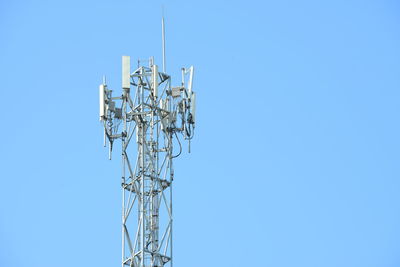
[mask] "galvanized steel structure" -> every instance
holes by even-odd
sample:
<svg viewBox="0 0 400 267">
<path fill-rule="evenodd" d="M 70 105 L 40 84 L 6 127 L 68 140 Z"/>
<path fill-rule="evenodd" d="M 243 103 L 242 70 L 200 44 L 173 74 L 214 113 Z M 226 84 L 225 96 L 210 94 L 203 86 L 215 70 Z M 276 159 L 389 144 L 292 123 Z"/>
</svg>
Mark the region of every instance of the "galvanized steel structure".
<svg viewBox="0 0 400 267">
<path fill-rule="evenodd" d="M 114 97 L 104 78 L 100 88 L 100 118 L 104 126 L 104 145 L 109 144 L 109 154 L 110 160 L 113 146 L 115 139 L 121 139 L 122 147 L 122 266 L 151 267 L 172 266 L 173 235 L 172 196 L 172 186 L 174 178 L 173 159 L 181 154 L 182 146 L 179 137 L 190 141 L 193 137 L 195 120 L 195 94 L 192 90 L 193 68 L 182 68 L 182 80 L 179 86 L 171 87 L 171 77 L 164 71 L 159 71 L 152 57 L 143 66 L 139 60 L 135 70 L 131 73 L 130 57 L 122 56 L 122 95 Z M 163 68 L 165 71 L 165 60 L 163 55 Z M 136 141 L 137 146 L 130 145 Z"/>
</svg>

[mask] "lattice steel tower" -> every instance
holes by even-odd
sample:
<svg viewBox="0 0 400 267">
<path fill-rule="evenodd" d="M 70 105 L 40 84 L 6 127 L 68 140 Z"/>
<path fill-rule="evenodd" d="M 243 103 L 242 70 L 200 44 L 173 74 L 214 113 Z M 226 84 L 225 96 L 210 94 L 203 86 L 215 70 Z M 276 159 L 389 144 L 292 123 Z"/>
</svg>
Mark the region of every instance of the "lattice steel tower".
<svg viewBox="0 0 400 267">
<path fill-rule="evenodd" d="M 193 66 L 189 68 L 182 68 L 182 80 L 179 86 L 171 87 L 171 78 L 165 71 L 165 51 L 163 47 L 163 70 L 159 71 L 152 57 L 146 61 L 146 66 L 142 65 L 143 61 L 139 60 L 137 68 L 131 73 L 130 56 L 122 56 L 122 95 L 114 97 L 105 80 L 100 86 L 100 120 L 104 126 L 104 147 L 109 142 L 109 156 L 110 160 L 113 146 L 115 140 L 121 139 L 122 147 L 122 266 L 151 267 L 172 266 L 172 228 L 173 224 L 172 209 L 172 183 L 174 178 L 173 159 L 180 155 L 182 151 L 182 146 L 179 140 L 180 135 L 190 143 L 194 133 L 195 117 L 195 94 L 192 90 Z M 135 141 L 138 145 L 131 149 L 130 143 Z M 173 149 L 175 143 L 180 147 Z M 130 160 L 136 157 L 135 162 Z"/>
</svg>

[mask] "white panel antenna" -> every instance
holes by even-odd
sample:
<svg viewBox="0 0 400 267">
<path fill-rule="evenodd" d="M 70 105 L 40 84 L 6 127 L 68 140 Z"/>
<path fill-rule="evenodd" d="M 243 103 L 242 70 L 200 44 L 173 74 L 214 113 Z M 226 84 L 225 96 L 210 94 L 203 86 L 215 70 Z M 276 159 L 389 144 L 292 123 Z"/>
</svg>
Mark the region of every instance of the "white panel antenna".
<svg viewBox="0 0 400 267">
<path fill-rule="evenodd" d="M 125 89 L 129 89 L 130 87 L 130 56 L 122 56 L 122 88 Z"/>
<path fill-rule="evenodd" d="M 167 129 L 169 116 L 168 114 L 169 108 L 169 100 L 168 98 L 164 100 L 162 98 L 160 101 L 160 106 L 162 110 L 161 129 L 161 130 L 165 131 Z"/>
<path fill-rule="evenodd" d="M 158 67 L 157 65 L 153 65 L 152 68 L 153 69 L 152 72 L 152 76 L 153 92 L 154 100 L 156 100 L 158 96 Z"/>
<path fill-rule="evenodd" d="M 99 87 L 99 105 L 100 109 L 99 111 L 100 121 L 103 121 L 105 118 L 106 109 L 105 106 L 105 85 L 103 84 L 102 83 Z"/>
<path fill-rule="evenodd" d="M 189 69 L 189 74 L 188 89 L 188 95 L 190 98 L 192 91 L 192 85 L 194 72 L 194 68 L 192 65 Z"/>
</svg>

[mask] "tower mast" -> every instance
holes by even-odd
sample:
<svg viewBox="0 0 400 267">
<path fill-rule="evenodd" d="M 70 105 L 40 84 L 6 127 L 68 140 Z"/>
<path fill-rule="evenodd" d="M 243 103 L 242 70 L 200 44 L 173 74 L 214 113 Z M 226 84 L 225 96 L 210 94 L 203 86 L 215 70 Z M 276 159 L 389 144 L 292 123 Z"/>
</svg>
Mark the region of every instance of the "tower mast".
<svg viewBox="0 0 400 267">
<path fill-rule="evenodd" d="M 182 146 L 179 137 L 188 140 L 193 138 L 195 122 L 195 94 L 192 90 L 193 67 L 186 69 L 182 67 L 182 75 L 183 79 L 181 85 L 176 87 L 171 87 L 171 77 L 163 71 L 159 72 L 158 67 L 154 62 L 153 58 L 149 58 L 148 65 L 142 65 L 140 60 L 137 70 L 131 71 L 130 56 L 122 56 L 122 95 L 114 98 L 104 79 L 100 87 L 100 120 L 103 124 L 110 151 L 110 160 L 114 141 L 120 138 L 122 145 L 122 266 L 151 267 L 172 266 L 172 228 L 173 224 L 172 207 L 172 187 L 174 178 L 173 159 L 180 155 L 182 151 Z M 184 80 L 188 75 L 188 82 Z M 173 144 L 178 144 L 176 149 Z M 163 64 L 165 69 L 165 58 Z"/>
</svg>

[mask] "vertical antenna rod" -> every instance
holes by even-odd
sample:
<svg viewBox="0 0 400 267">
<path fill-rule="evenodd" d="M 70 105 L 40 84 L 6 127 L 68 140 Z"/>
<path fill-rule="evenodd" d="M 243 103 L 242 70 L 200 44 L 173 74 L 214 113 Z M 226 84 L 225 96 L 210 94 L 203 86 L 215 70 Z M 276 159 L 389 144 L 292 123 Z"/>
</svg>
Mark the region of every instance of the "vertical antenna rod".
<svg viewBox="0 0 400 267">
<path fill-rule="evenodd" d="M 165 48 L 165 28 L 164 17 L 164 13 L 162 16 L 162 49 L 163 65 L 163 71 L 165 74 L 166 70 L 166 65 Z"/>
</svg>

